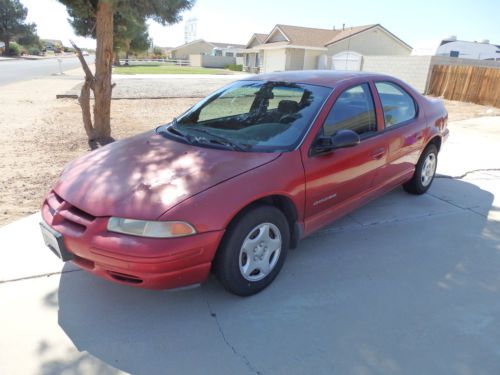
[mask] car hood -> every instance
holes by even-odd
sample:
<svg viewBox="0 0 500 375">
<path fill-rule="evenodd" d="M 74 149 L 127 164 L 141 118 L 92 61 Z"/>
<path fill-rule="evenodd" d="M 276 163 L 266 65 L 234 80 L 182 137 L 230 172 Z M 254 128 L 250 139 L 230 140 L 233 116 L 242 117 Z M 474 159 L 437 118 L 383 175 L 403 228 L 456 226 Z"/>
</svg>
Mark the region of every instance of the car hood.
<svg viewBox="0 0 500 375">
<path fill-rule="evenodd" d="M 152 220 L 156 219 L 171 208 L 188 198 L 233 177 L 272 161 L 281 154 L 275 153 L 263 153 L 241 152 L 200 147 L 170 140 L 152 131 L 131 138 L 113 143 L 90 153 L 70 163 L 64 170 L 54 188 L 55 192 L 71 204 L 84 211 L 95 216 L 113 216 Z M 193 207 L 193 209 L 202 209 L 202 207 Z"/>
</svg>

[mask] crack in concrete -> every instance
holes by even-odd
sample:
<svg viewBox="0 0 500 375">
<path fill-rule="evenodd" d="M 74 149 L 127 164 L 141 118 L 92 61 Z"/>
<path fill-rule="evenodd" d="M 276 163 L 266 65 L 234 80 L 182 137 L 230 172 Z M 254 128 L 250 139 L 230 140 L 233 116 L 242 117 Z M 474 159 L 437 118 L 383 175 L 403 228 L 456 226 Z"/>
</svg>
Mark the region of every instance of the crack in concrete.
<svg viewBox="0 0 500 375">
<path fill-rule="evenodd" d="M 76 272 L 83 271 L 80 269 L 76 269 L 72 270 L 58 272 L 54 272 L 29 276 L 13 279 L 4 280 L 0 280 L 0 284 L 14 282 L 27 280 L 45 277 L 49 277 L 54 275 L 61 274 Z"/>
<path fill-rule="evenodd" d="M 241 359 L 248 369 L 254 373 L 258 375 L 262 375 L 263 373 L 256 369 L 248 359 L 245 355 L 237 351 L 235 347 L 229 342 L 225 334 L 216 314 L 213 310 L 209 301 L 206 298 L 206 303 L 211 316 L 213 317 L 215 321 L 220 335 L 222 339 L 228 348 L 230 348 L 234 355 Z"/>
<path fill-rule="evenodd" d="M 459 209 L 463 211 L 468 211 L 484 218 L 485 216 L 487 219 L 487 215 L 485 215 L 473 210 L 474 208 L 478 208 L 478 206 L 472 207 L 462 207 L 445 199 L 435 195 L 428 192 L 427 193 L 425 193 L 434 198 L 450 205 Z"/>
<path fill-rule="evenodd" d="M 485 169 L 476 169 L 469 171 L 466 172 L 461 175 L 457 176 L 453 176 L 438 174 L 436 174 L 435 178 L 448 179 L 452 179 L 457 180 L 462 179 L 469 175 L 470 174 L 484 172 L 500 172 L 500 168 L 487 168 Z"/>
<path fill-rule="evenodd" d="M 455 215 L 460 212 L 454 211 L 452 212 L 428 213 L 405 218 L 389 219 L 363 224 L 359 224 L 359 226 L 350 226 L 335 228 L 328 228 L 320 230 L 306 237 L 304 240 L 311 238 L 331 235 L 337 233 L 360 230 L 375 228 L 381 226 L 385 226 L 394 224 L 415 222 L 430 218 L 435 218 L 445 216 Z M 461 208 L 461 211 L 466 209 Z M 477 212 L 471 211 L 475 213 Z"/>
</svg>

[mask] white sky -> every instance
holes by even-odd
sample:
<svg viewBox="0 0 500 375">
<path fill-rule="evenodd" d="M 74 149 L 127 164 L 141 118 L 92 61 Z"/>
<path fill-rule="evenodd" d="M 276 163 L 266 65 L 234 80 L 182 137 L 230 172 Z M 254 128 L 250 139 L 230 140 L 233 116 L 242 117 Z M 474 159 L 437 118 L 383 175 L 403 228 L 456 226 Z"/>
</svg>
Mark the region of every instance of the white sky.
<svg viewBox="0 0 500 375">
<path fill-rule="evenodd" d="M 183 14 L 184 19 L 196 17 L 198 21 L 197 37 L 212 41 L 245 44 L 254 32 L 267 33 L 276 23 L 323 28 L 342 27 L 343 22 L 348 26 L 352 26 L 379 23 L 409 44 L 415 46 L 426 40 L 438 40 L 454 34 L 461 40 L 473 40 L 489 39 L 492 43 L 500 44 L 500 29 L 499 24 L 500 0 L 477 0 L 471 1 L 449 0 L 407 0 L 403 1 L 387 0 L 356 0 L 355 5 L 353 1 L 337 0 L 251 0 L 198 0 L 192 10 Z M 39 37 L 50 39 L 61 39 L 64 45 L 69 45 L 69 39 L 73 39 L 79 46 L 91 48 L 95 46 L 95 41 L 75 36 L 71 27 L 67 21 L 68 16 L 65 7 L 56 0 L 20 0 L 28 9 L 28 21 L 37 23 Z M 169 47 L 181 45 L 184 41 L 184 22 L 166 27 L 150 22 L 150 34 L 156 46 Z"/>
</svg>

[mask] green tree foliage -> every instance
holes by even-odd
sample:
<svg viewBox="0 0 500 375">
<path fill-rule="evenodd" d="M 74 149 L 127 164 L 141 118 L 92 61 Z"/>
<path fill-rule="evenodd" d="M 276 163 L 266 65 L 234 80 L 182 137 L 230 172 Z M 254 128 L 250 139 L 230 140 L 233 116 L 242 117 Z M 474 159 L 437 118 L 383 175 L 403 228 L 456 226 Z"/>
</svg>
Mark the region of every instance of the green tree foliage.
<svg viewBox="0 0 500 375">
<path fill-rule="evenodd" d="M 140 30 L 144 27 L 147 19 L 151 19 L 163 25 L 175 23 L 181 20 L 181 12 L 192 7 L 195 0 L 58 0 L 67 7 L 71 24 L 78 35 L 95 38 L 97 42 L 96 55 L 96 69 L 95 77 L 85 65 L 85 61 L 81 58 L 82 64 L 86 73 L 86 78 L 80 98 L 82 109 L 84 124 L 89 140 L 104 140 L 109 139 L 111 134 L 110 119 L 111 94 L 112 90 L 111 72 L 114 53 L 119 45 L 132 45 L 132 39 L 128 33 L 132 30 Z M 93 125 L 91 120 L 89 100 L 90 96 L 86 90 L 93 89 L 95 100 Z M 136 42 L 145 42 L 147 30 L 143 29 L 139 38 Z M 117 17 L 118 23 L 113 20 Z M 113 42 L 116 37 L 116 44 Z"/>
<path fill-rule="evenodd" d="M 41 47 L 41 42 L 38 35 L 37 34 L 36 29 L 36 25 L 34 24 L 28 24 L 26 30 L 26 32 L 21 36 L 17 38 L 17 42 L 22 45 L 25 46 Z"/>
<path fill-rule="evenodd" d="M 150 40 L 145 18 L 137 18 L 135 14 L 129 11 L 131 9 L 119 10 L 114 14 L 114 34 L 113 47 L 115 54 L 115 60 L 119 66 L 119 55 L 125 54 L 128 59 L 129 52 L 138 53 L 147 50 L 150 44 Z"/>
<path fill-rule="evenodd" d="M 27 9 L 21 4 L 19 0 L 0 0 L 0 40 L 5 43 L 5 53 L 8 54 L 10 50 L 10 45 L 11 41 L 21 38 L 27 38 L 28 41 L 35 41 L 39 38 L 36 35 L 36 24 L 27 24 L 25 21 L 27 14 Z M 22 41 L 19 42 L 23 45 Z"/>
</svg>

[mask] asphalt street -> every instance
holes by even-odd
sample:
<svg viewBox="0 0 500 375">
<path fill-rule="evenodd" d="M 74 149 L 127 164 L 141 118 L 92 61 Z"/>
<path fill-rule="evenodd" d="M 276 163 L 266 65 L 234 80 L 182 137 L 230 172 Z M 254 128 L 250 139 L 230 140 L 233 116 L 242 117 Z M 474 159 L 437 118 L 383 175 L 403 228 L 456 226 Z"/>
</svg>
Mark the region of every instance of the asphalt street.
<svg viewBox="0 0 500 375">
<path fill-rule="evenodd" d="M 32 60 L 16 59 L 7 61 L 4 60 L 0 61 L 0 86 L 20 81 L 50 76 L 59 73 L 59 63 L 57 59 L 48 59 Z M 74 58 L 62 58 L 61 67 L 63 72 L 67 70 L 74 69 L 80 66 L 80 63 L 76 57 Z M 86 59 L 90 64 L 93 60 L 93 57 L 87 57 Z"/>
</svg>

